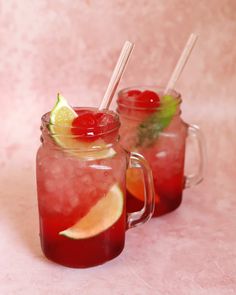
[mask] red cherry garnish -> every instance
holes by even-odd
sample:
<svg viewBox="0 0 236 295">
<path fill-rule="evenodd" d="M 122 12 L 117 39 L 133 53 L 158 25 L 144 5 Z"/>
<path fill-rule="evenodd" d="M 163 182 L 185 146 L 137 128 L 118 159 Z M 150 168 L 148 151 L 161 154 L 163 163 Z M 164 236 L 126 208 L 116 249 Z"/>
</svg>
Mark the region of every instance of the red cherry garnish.
<svg viewBox="0 0 236 295">
<path fill-rule="evenodd" d="M 96 140 L 100 137 L 105 137 L 105 133 L 115 128 L 116 127 L 116 123 L 114 120 L 113 116 L 109 114 L 99 113 L 89 111 L 87 112 L 81 111 L 83 112 L 76 112 L 78 113 L 78 117 L 73 120 L 72 125 L 71 131 L 73 135 L 79 136 L 77 140 L 89 141 L 87 142 L 92 142 Z"/>
<path fill-rule="evenodd" d="M 150 108 L 150 107 L 154 108 L 158 108 L 160 105 L 160 99 L 158 95 L 154 92 L 149 90 L 146 90 L 144 91 L 136 97 L 135 102 L 135 106 L 138 107 Z"/>
<path fill-rule="evenodd" d="M 92 112 L 88 112 L 86 113 L 79 114 L 79 116 L 73 120 L 72 125 L 71 131 L 73 135 L 78 136 L 79 136 L 79 139 L 82 138 L 86 139 L 86 141 L 93 141 L 97 139 L 97 138 L 96 134 L 99 133 L 96 127 L 96 119 Z"/>
</svg>

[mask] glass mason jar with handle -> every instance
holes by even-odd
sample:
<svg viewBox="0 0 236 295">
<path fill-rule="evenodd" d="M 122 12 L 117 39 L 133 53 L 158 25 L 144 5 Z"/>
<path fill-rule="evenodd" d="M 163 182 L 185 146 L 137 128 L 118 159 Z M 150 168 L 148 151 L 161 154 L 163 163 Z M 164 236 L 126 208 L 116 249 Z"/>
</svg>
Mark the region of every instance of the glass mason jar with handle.
<svg viewBox="0 0 236 295">
<path fill-rule="evenodd" d="M 149 163 L 152 169 L 154 179 L 155 193 L 155 211 L 153 216 L 159 216 L 172 211 L 181 205 L 183 189 L 198 183 L 203 179 L 203 170 L 205 154 L 204 149 L 204 143 L 198 126 L 188 124 L 182 120 L 180 107 L 181 103 L 181 95 L 173 90 L 167 95 L 163 95 L 164 89 L 153 87 L 135 87 L 122 90 L 118 93 L 117 108 L 121 121 L 120 136 L 121 145 L 128 151 L 134 151 L 142 154 Z M 128 210 L 133 211 L 139 210 L 143 205 L 144 196 L 142 171 L 131 167 L 127 172 L 127 206 Z M 189 150 L 188 140 L 192 141 L 197 151 L 198 162 L 197 167 L 194 167 L 196 171 L 191 175 L 185 175 L 184 170 L 187 147 Z"/>
<path fill-rule="evenodd" d="M 105 117 L 102 131 L 94 139 L 92 127 L 88 133 L 92 136 L 86 139 L 82 137 L 80 127 L 73 127 L 73 132 L 68 132 L 68 126 L 53 126 L 50 122 L 50 113 L 43 115 L 41 129 L 41 143 L 37 155 L 37 184 L 41 247 L 46 257 L 55 262 L 70 267 L 82 268 L 98 265 L 110 260 L 120 254 L 124 246 L 126 229 L 132 228 L 149 220 L 153 214 L 155 201 L 152 173 L 150 168 L 143 156 L 135 152 L 127 152 L 120 146 L 118 133 L 120 125 L 119 116 L 111 111 L 104 111 Z M 143 172 L 145 185 L 145 199 L 143 208 L 139 211 L 134 213 L 127 213 L 126 206 L 126 171 L 128 167 L 133 167 Z M 95 112 L 93 108 L 76 108 L 76 113 Z"/>
</svg>

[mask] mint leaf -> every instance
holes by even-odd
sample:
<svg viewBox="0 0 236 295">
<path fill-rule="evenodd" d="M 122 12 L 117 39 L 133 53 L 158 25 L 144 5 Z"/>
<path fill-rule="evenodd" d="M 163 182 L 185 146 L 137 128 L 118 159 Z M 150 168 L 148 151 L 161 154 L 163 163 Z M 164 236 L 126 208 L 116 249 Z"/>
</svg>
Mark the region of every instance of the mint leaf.
<svg viewBox="0 0 236 295">
<path fill-rule="evenodd" d="M 166 95 L 162 97 L 161 102 L 160 109 L 158 111 L 147 118 L 142 122 L 140 124 L 138 127 L 138 139 L 137 146 L 145 146 L 143 145 L 149 146 L 153 144 L 158 137 L 160 132 L 164 130 L 170 123 L 172 119 L 176 112 L 177 106 L 177 102 L 175 98 L 170 95 Z"/>
</svg>

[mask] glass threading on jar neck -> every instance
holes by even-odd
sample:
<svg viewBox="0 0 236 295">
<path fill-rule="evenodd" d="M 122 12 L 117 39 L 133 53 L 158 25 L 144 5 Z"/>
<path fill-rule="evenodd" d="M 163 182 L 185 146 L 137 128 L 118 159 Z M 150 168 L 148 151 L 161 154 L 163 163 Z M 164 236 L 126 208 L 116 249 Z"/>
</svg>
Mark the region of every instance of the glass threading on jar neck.
<svg viewBox="0 0 236 295">
<path fill-rule="evenodd" d="M 77 150 L 82 151 L 89 150 L 94 151 L 109 148 L 116 144 L 119 140 L 119 136 L 118 131 L 119 131 L 120 123 L 119 116 L 115 112 L 107 110 L 103 110 L 101 113 L 110 115 L 113 121 L 106 125 L 106 119 L 103 125 L 100 125 L 101 129 L 99 133 L 94 136 L 95 127 L 86 128 L 87 135 L 86 139 L 84 135 L 79 135 L 81 130 L 86 127 L 76 126 L 69 126 L 54 124 L 50 122 L 50 112 L 44 114 L 41 119 L 41 128 L 40 128 L 42 132 L 41 139 L 42 144 L 50 147 L 51 148 L 60 149 Z M 98 110 L 94 108 L 74 108 L 74 110 L 79 112 L 81 111 L 85 113 L 86 111 L 95 112 Z M 72 134 L 72 129 L 75 131 Z"/>
<path fill-rule="evenodd" d="M 137 101 L 137 96 L 129 96 L 128 93 L 129 91 L 134 90 L 144 91 L 147 90 L 155 92 L 160 98 L 163 96 L 164 92 L 165 89 L 152 86 L 132 86 L 134 87 L 125 88 L 118 92 L 117 105 L 117 111 L 119 115 L 125 117 L 129 118 L 133 120 L 139 120 L 139 116 L 148 115 L 166 108 L 170 107 L 171 103 L 173 106 L 173 102 L 169 103 L 170 104 L 166 103 L 164 105 L 156 107 L 155 105 L 151 106 L 139 106 L 135 105 L 136 99 Z M 175 98 L 176 110 L 175 116 L 179 116 L 181 115 L 181 111 L 180 106 L 182 102 L 181 96 L 182 95 L 174 90 L 170 90 L 168 94 Z"/>
</svg>

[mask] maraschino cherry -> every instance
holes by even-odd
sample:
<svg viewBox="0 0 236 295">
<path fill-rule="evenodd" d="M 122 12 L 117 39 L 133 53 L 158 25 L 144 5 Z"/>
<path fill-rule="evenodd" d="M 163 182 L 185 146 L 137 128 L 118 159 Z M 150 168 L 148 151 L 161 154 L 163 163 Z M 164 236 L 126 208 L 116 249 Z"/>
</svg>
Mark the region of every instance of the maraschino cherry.
<svg viewBox="0 0 236 295">
<path fill-rule="evenodd" d="M 109 131 L 116 127 L 115 126 L 114 118 L 110 114 L 106 114 L 101 112 L 85 111 L 87 112 L 81 111 L 76 111 L 78 115 L 73 121 L 71 131 L 73 135 L 77 136 L 77 139 L 80 140 L 85 141 L 92 142 L 98 139 L 99 138 L 103 138 L 107 135 L 103 134 Z"/>
<path fill-rule="evenodd" d="M 134 98 L 133 104 L 135 107 L 150 108 L 158 108 L 160 105 L 160 99 L 158 95 L 154 92 L 149 90 L 146 90 L 142 92 L 138 90 L 131 90 L 127 92 L 128 96 Z"/>
</svg>

